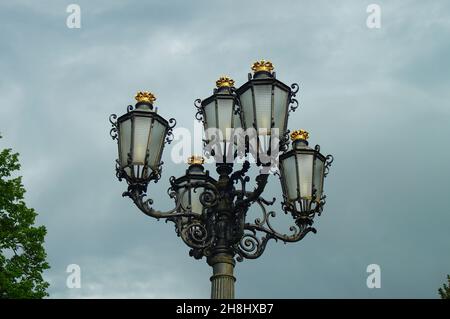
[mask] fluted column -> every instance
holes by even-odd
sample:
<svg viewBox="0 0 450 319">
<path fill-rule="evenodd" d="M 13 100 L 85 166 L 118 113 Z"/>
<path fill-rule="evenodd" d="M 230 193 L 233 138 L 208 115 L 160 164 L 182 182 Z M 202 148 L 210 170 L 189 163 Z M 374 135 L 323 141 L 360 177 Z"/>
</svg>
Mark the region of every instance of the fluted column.
<svg viewBox="0 0 450 319">
<path fill-rule="evenodd" d="M 210 279 L 211 281 L 211 299 L 234 299 L 234 284 L 236 279 L 233 275 L 234 268 L 235 262 L 231 255 L 225 254 L 219 254 L 208 258 L 208 263 L 213 269 L 213 274 Z"/>
</svg>

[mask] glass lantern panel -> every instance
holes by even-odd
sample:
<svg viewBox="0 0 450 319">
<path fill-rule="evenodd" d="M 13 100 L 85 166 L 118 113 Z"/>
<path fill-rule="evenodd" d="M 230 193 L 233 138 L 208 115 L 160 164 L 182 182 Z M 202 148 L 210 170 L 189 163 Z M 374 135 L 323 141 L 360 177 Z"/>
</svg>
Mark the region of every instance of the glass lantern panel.
<svg viewBox="0 0 450 319">
<path fill-rule="evenodd" d="M 203 193 L 204 189 L 205 188 L 198 188 L 194 189 L 191 189 L 191 208 L 192 212 L 200 215 L 202 212 L 203 206 L 200 201 L 200 195 Z"/>
<path fill-rule="evenodd" d="M 134 130 L 133 153 L 133 165 L 144 165 L 148 143 L 148 139 L 150 130 L 151 121 L 152 119 L 148 117 L 136 116 L 134 119 Z"/>
<path fill-rule="evenodd" d="M 313 186 L 316 190 L 316 199 L 319 200 L 322 195 L 323 190 L 323 186 L 324 166 L 324 162 L 316 156 L 314 163 L 314 184 Z"/>
<path fill-rule="evenodd" d="M 233 102 L 233 125 L 234 129 L 241 128 L 242 128 L 242 126 L 240 114 L 235 112 L 235 102 Z"/>
<path fill-rule="evenodd" d="M 310 199 L 312 195 L 312 188 L 313 158 L 313 154 L 297 154 L 297 160 L 299 172 L 299 178 L 300 194 L 301 198 L 306 199 Z"/>
<path fill-rule="evenodd" d="M 296 166 L 295 155 L 293 155 L 289 157 L 282 160 L 281 165 L 282 163 L 282 175 L 286 188 L 287 194 L 284 195 L 287 196 L 288 200 L 294 200 L 298 197 L 297 194 L 297 179 Z"/>
<path fill-rule="evenodd" d="M 184 184 L 180 184 L 181 188 L 178 191 L 178 195 L 181 199 L 181 204 L 182 208 L 184 211 L 188 210 L 189 206 L 192 212 L 200 215 L 202 212 L 203 207 L 200 201 L 200 196 L 204 189 L 202 188 L 197 188 L 194 192 L 194 187 L 189 190 L 182 186 L 187 186 L 186 185 L 186 183 L 182 183 Z"/>
<path fill-rule="evenodd" d="M 205 130 L 206 138 L 210 140 L 210 135 L 213 134 L 213 133 L 218 126 L 216 122 L 216 114 L 215 101 L 212 101 L 212 102 L 204 106 L 206 124 L 205 126 Z M 211 130 L 209 132 L 208 128 L 209 129 Z"/>
<path fill-rule="evenodd" d="M 253 128 L 254 117 L 253 108 L 253 103 L 252 92 L 251 88 L 250 88 L 241 95 L 240 96 L 241 108 L 244 116 L 245 122 L 241 124 L 243 124 L 245 129 Z"/>
<path fill-rule="evenodd" d="M 131 121 L 132 120 L 128 119 L 119 124 L 119 130 L 120 134 L 119 136 L 120 142 L 119 159 L 121 167 L 127 166 L 128 162 L 128 154 L 130 153 L 131 145 Z"/>
<path fill-rule="evenodd" d="M 286 116 L 288 104 L 288 92 L 283 90 L 275 85 L 274 92 L 274 121 L 275 123 L 274 128 L 278 128 L 280 136 L 283 134 L 286 126 Z"/>
<path fill-rule="evenodd" d="M 271 126 L 271 117 L 272 95 L 272 84 L 267 84 L 265 85 L 255 85 L 254 87 L 256 115 L 258 133 L 270 132 Z"/>
<path fill-rule="evenodd" d="M 180 187 L 177 192 L 180 199 L 181 208 L 184 210 L 186 210 L 190 204 L 189 201 L 189 190 L 187 190 L 183 187 L 186 185 L 186 182 L 183 183 L 179 185 Z"/>
<path fill-rule="evenodd" d="M 154 120 L 151 130 L 150 134 L 149 145 L 149 155 L 147 161 L 148 166 L 153 169 L 157 169 L 159 164 L 164 143 L 166 127 L 160 121 Z"/>
<path fill-rule="evenodd" d="M 234 104 L 232 99 L 217 99 L 218 105 L 218 127 L 222 135 L 222 139 L 229 141 L 232 134 L 233 109 Z"/>
</svg>

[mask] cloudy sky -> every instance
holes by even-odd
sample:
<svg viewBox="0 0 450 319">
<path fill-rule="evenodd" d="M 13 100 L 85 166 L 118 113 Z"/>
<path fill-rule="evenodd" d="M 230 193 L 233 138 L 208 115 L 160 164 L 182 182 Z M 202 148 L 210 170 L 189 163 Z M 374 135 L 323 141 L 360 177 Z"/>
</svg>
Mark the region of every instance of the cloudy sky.
<svg viewBox="0 0 450 319">
<path fill-rule="evenodd" d="M 208 96 L 220 74 L 229 74 L 239 85 L 245 82 L 253 60 L 264 58 L 273 61 L 279 79 L 288 84 L 298 81 L 300 108 L 290 118 L 289 129 L 306 128 L 310 133 L 310 142 L 321 145 L 323 152 L 334 154 L 335 161 L 326 183 L 327 204 L 324 213 L 315 223 L 318 232 L 295 244 L 270 243 L 261 259 L 240 262 L 236 268 L 236 297 L 243 298 L 434 298 L 450 270 L 450 146 L 450 5 L 448 1 L 375 1 L 381 7 L 381 29 L 369 29 L 366 24 L 368 1 L 117 1 L 75 1 L 81 7 L 81 29 L 69 29 L 66 25 L 68 1 L 2 1 L 0 5 L 0 104 L 0 148 L 11 147 L 20 153 L 27 204 L 39 211 L 38 223 L 47 226 L 46 247 L 51 268 L 44 276 L 51 284 L 49 291 L 52 298 L 92 297 L 183 298 L 209 298 L 209 265 L 188 256 L 188 249 L 175 234 L 173 225 L 145 217 L 121 194 L 127 185 L 117 182 L 114 172 L 116 146 L 109 136 L 109 113 L 122 114 L 138 89 L 148 89 L 156 94 L 160 115 L 177 118 L 179 127 L 194 128 L 194 99 Z M 187 165 L 170 162 L 170 145 L 164 155 L 165 166 L 162 180 L 148 189 L 158 208 L 167 210 L 172 204 L 165 192 L 170 175 L 181 176 Z M 69 289 L 66 285 L 66 266 L 78 263 L 82 272 L 82 289 Z M 381 289 L 368 289 L 366 266 L 377 263 L 381 269 Z M 279 196 L 278 179 L 272 178 L 266 192 L 267 197 Z"/>
</svg>

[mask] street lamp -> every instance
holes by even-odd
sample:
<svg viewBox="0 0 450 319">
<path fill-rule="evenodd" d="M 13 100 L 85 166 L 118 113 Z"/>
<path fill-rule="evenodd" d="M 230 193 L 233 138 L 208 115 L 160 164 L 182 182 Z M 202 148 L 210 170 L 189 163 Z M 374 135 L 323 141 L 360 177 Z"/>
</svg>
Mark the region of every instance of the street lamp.
<svg viewBox="0 0 450 319">
<path fill-rule="evenodd" d="M 138 92 L 135 98 L 137 102 L 134 108 L 130 105 L 127 109 L 127 113 L 118 118 L 115 114 L 111 115 L 110 120 L 115 125 L 111 131 L 113 138 L 118 138 L 118 149 L 117 172 L 119 179 L 125 178 L 129 184 L 135 187 L 140 187 L 142 191 L 146 191 L 149 181 L 159 179 L 161 169 L 160 162 L 165 142 L 170 142 L 171 131 L 175 123 L 175 119 L 166 120 L 158 114 L 153 105 L 156 98 L 151 92 Z M 117 118 L 117 122 L 113 121 Z"/>
<path fill-rule="evenodd" d="M 270 61 L 261 60 L 254 63 L 252 67 L 254 74 L 248 73 L 249 80 L 238 89 L 237 92 L 241 103 L 242 113 L 242 125 L 244 129 L 253 128 L 261 135 L 271 135 L 271 129 L 277 128 L 280 132 L 285 132 L 287 127 L 289 107 L 292 97 L 298 90 L 298 84 L 292 84 L 293 92 L 290 87 L 276 79 L 276 75 L 273 71 L 274 67 Z M 293 106 L 294 110 L 298 104 L 294 104 Z"/>
<path fill-rule="evenodd" d="M 231 78 L 224 76 L 215 81 L 217 88 L 213 89 L 213 94 L 209 97 L 203 100 L 197 99 L 195 103 L 198 110 L 196 116 L 203 123 L 207 145 L 209 145 L 209 152 L 214 156 L 219 157 L 224 162 L 228 162 L 232 163 L 234 159 L 234 151 L 233 147 L 235 139 L 234 133 L 236 129 L 241 127 L 240 113 L 238 107 L 238 98 L 235 92 L 234 82 Z"/>
<path fill-rule="evenodd" d="M 116 174 L 119 180 L 126 179 L 129 188 L 122 194 L 131 198 L 135 204 L 144 214 L 158 219 L 163 218 L 174 223 L 177 235 L 191 248 L 189 254 L 196 259 L 205 258 L 213 270 L 211 298 L 234 298 L 234 262 L 258 258 L 264 251 L 268 241 L 272 239 L 287 242 L 298 242 L 309 232 L 317 232 L 312 226 L 314 217 L 322 212 L 325 200 L 323 193 L 323 181 L 333 160 L 331 155 L 323 156 L 318 145 L 313 149 L 308 146 L 308 133 L 301 129 L 290 134 L 292 145 L 290 151 L 287 126 L 289 111 L 295 111 L 298 105 L 295 96 L 299 87 L 296 83 L 289 87 L 276 79 L 272 63 L 262 60 L 253 64 L 254 75 L 249 75 L 249 81 L 236 90 L 233 79 L 221 77 L 217 82 L 212 96 L 202 101 L 196 99 L 195 104 L 197 109 L 196 118 L 204 123 L 205 135 L 205 155 L 215 156 L 218 178 L 213 178 L 204 168 L 204 156 L 191 156 L 188 160 L 188 168 L 183 176 L 170 178 L 169 196 L 175 201 L 174 209 L 164 212 L 153 209 L 153 200 L 146 197 L 147 187 L 150 181 L 158 181 L 161 175 L 162 163 L 161 158 L 165 144 L 170 143 L 173 138 L 172 131 L 176 123 L 174 119 L 166 120 L 157 113 L 153 105 L 155 96 L 148 92 L 139 92 L 136 96 L 136 107 L 128 106 L 126 114 L 118 118 L 114 113 L 110 117 L 112 138 L 118 140 L 118 159 L 116 163 Z M 251 191 L 247 190 L 248 174 L 251 164 L 247 158 L 241 168 L 233 172 L 236 157 L 247 157 L 255 148 L 246 146 L 243 153 L 234 151 L 232 146 L 244 141 L 248 143 L 249 130 L 255 131 L 258 137 L 277 138 L 276 150 L 283 153 L 273 161 L 266 163 L 259 161 L 259 154 L 253 154 L 261 173 L 255 177 L 256 187 Z M 283 191 L 282 211 L 292 215 L 294 223 L 287 234 L 276 231 L 271 222 L 276 214 L 268 209 L 276 200 L 268 201 L 261 196 L 267 184 L 269 174 L 268 167 L 277 171 Z M 253 204 L 261 208 L 261 216 L 252 221 L 247 214 Z M 207 147 L 210 142 L 219 143 L 219 151 Z M 236 137 L 235 129 L 240 129 L 240 135 Z"/>
<path fill-rule="evenodd" d="M 307 140 L 310 134 L 304 130 L 298 130 L 291 133 L 292 145 L 292 149 L 280 156 L 280 162 L 281 182 L 284 202 L 282 203 L 285 211 L 291 212 L 297 223 L 301 223 L 312 224 L 312 219 L 316 213 L 320 215 L 324 206 L 323 185 L 323 181 L 328 171 L 329 166 L 333 159 L 331 155 L 323 156 L 318 145 L 313 149 L 309 148 Z"/>
</svg>

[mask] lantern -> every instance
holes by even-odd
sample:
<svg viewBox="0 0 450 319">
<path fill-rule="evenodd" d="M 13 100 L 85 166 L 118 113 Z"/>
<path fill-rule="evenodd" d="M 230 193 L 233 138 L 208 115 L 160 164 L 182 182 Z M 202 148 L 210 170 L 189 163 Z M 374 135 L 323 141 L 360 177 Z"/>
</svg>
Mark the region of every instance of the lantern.
<svg viewBox="0 0 450 319">
<path fill-rule="evenodd" d="M 322 196 L 325 167 L 326 158 L 317 149 L 311 149 L 308 145 L 307 139 L 309 135 L 305 130 L 298 130 L 291 133 L 292 145 L 292 149 L 280 156 L 280 176 L 285 204 L 289 210 L 299 213 L 311 213 L 312 207 L 319 207 Z"/>
<path fill-rule="evenodd" d="M 153 103 L 156 99 L 152 93 L 144 91 L 145 92 L 138 92 L 135 98 L 137 102 L 134 109 L 130 107 L 127 113 L 118 118 L 117 122 L 118 136 L 118 153 L 119 151 L 118 168 L 120 177 L 124 177 L 130 184 L 142 184 L 146 186 L 151 179 L 155 179 L 159 175 L 160 169 L 160 162 L 167 134 L 171 128 L 167 120 L 157 114 L 154 108 Z"/>
<path fill-rule="evenodd" d="M 198 107 L 204 127 L 207 146 L 208 149 L 212 149 L 212 153 L 215 157 L 217 162 L 233 162 L 234 158 L 235 129 L 242 127 L 239 113 L 237 110 L 237 100 L 234 87 L 234 80 L 228 77 L 222 76 L 216 82 L 216 88 L 211 96 L 202 101 Z"/>
<path fill-rule="evenodd" d="M 236 91 L 239 98 L 242 127 L 248 137 L 247 148 L 246 152 L 250 152 L 255 159 L 258 165 L 268 165 L 272 166 L 277 163 L 277 159 L 282 140 L 287 129 L 288 116 L 290 103 L 296 100 L 294 98 L 296 92 L 292 91 L 290 87 L 276 79 L 273 64 L 269 61 L 261 60 L 254 63 L 252 67 L 254 74 L 249 74 L 249 80 Z M 299 88 L 296 84 L 292 88 Z"/>
<path fill-rule="evenodd" d="M 273 64 L 269 61 L 262 60 L 254 63 L 252 69 L 254 72 L 253 76 L 249 73 L 249 81 L 236 90 L 239 98 L 241 107 L 242 127 L 246 130 L 253 127 L 260 135 L 270 135 L 272 129 L 278 129 L 280 136 L 286 131 L 291 90 L 289 86 L 276 79 Z"/>
<path fill-rule="evenodd" d="M 204 211 L 204 203 L 210 202 L 214 199 L 211 196 L 211 189 L 208 189 L 208 185 L 214 185 L 214 180 L 209 175 L 209 171 L 205 171 L 203 166 L 204 160 L 202 156 L 191 156 L 188 160 L 189 167 L 188 168 L 185 175 L 175 180 L 172 187 L 176 190 L 181 205 L 179 210 L 184 211 L 189 211 L 200 216 Z"/>
</svg>

